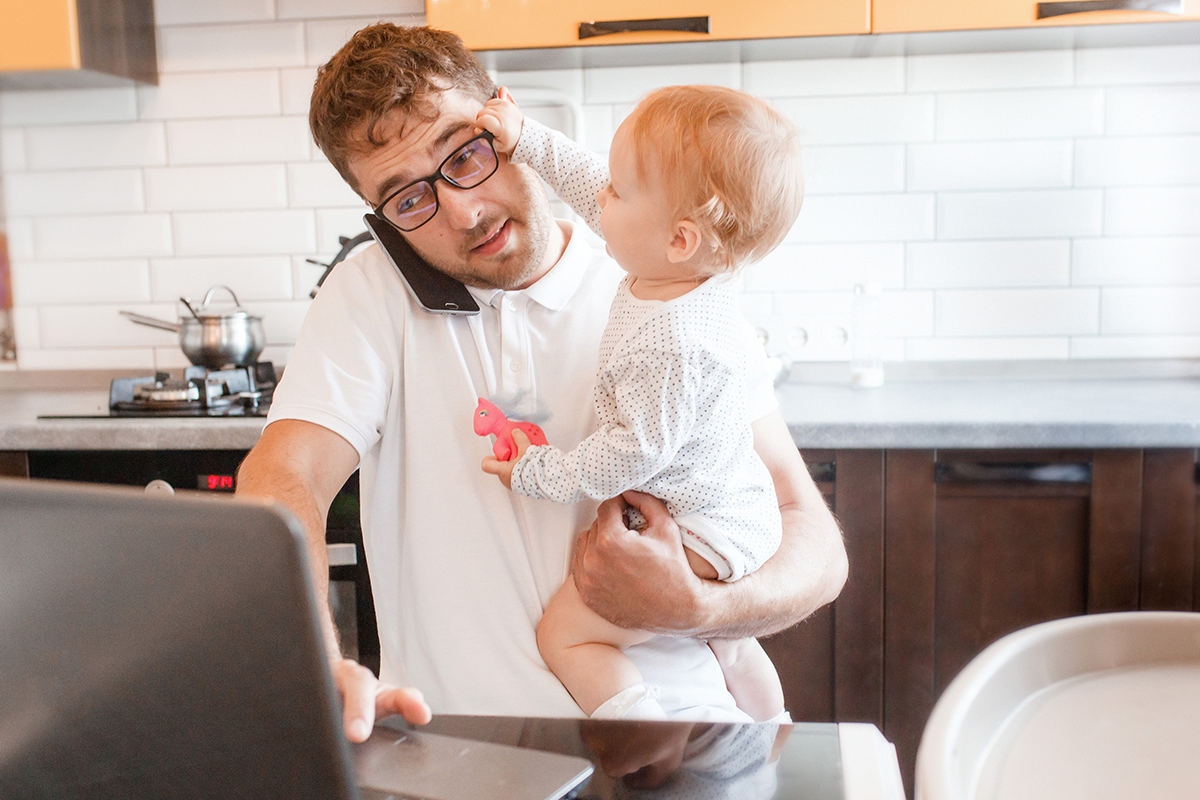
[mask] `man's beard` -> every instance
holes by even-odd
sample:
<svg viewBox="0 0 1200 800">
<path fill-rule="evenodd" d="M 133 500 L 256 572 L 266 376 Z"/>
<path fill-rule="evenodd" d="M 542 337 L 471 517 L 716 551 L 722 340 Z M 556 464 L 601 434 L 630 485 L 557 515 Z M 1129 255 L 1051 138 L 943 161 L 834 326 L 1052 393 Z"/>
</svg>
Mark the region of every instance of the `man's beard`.
<svg viewBox="0 0 1200 800">
<path fill-rule="evenodd" d="M 522 168 L 519 172 L 521 178 L 517 183 L 519 191 L 507 218 L 515 229 L 517 248 L 501 261 L 483 260 L 475 265 L 470 250 L 481 243 L 481 237 L 495 230 L 496 223 L 503 217 L 494 214 L 483 220 L 471 231 L 465 233 L 458 257 L 452 264 L 442 259 L 427 259 L 435 268 L 467 285 L 485 289 L 513 290 L 524 286 L 532 280 L 541 267 L 550 239 L 551 226 L 555 224 L 545 192 L 528 171 Z"/>
</svg>

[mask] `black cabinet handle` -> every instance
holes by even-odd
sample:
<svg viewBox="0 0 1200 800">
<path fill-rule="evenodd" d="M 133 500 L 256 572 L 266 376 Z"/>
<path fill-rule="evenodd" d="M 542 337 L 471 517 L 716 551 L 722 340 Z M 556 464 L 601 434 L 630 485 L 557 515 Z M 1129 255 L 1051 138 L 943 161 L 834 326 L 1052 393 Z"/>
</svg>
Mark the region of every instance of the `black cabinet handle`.
<svg viewBox="0 0 1200 800">
<path fill-rule="evenodd" d="M 1113 10 L 1156 11 L 1174 14 L 1183 14 L 1183 0 L 1065 0 L 1054 2 L 1041 2 L 1037 4 L 1037 19 L 1096 11 Z"/>
<path fill-rule="evenodd" d="M 1061 483 L 1088 484 L 1091 480 L 1091 463 L 989 463 L 951 462 L 935 464 L 935 482 L 940 484 L 953 483 L 1029 482 L 1036 483 Z"/>
<path fill-rule="evenodd" d="M 578 29 L 578 38 L 581 40 L 594 37 L 627 32 L 654 31 L 685 32 L 709 34 L 709 16 L 703 17 L 686 17 L 634 20 L 617 20 L 580 22 Z"/>
</svg>

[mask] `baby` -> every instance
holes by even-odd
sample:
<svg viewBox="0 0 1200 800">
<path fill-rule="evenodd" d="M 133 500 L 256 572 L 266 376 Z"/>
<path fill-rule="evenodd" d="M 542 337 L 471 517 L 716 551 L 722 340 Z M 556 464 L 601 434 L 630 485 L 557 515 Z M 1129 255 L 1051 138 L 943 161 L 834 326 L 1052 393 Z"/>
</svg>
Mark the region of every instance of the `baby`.
<svg viewBox="0 0 1200 800">
<path fill-rule="evenodd" d="M 730 279 L 743 265 L 761 259 L 783 239 L 799 213 L 803 191 L 797 132 L 788 120 L 764 102 L 744 93 L 719 87 L 681 86 L 657 90 L 642 100 L 613 136 L 607 171 L 595 155 L 523 115 L 504 88 L 480 113 L 476 124 L 494 134 L 496 148 L 514 160 L 527 162 L 605 239 L 610 253 L 625 272 L 603 333 L 594 400 L 600 428 L 569 453 L 548 445 L 520 447 L 513 461 L 487 457 L 482 466 L 517 494 L 564 503 L 609 498 L 632 488 L 662 498 L 680 529 L 689 563 L 698 577 L 733 581 L 758 568 L 778 548 L 782 525 L 770 475 L 755 452 L 746 406 L 745 328 Z M 651 638 L 649 633 L 618 628 L 587 608 L 569 578 L 553 597 L 538 626 L 538 646 L 545 661 L 585 712 L 596 718 L 662 717 L 656 694 L 621 650 Z M 783 696 L 774 667 L 756 640 L 709 641 L 738 706 L 755 720 L 771 719 L 783 713 Z"/>
</svg>

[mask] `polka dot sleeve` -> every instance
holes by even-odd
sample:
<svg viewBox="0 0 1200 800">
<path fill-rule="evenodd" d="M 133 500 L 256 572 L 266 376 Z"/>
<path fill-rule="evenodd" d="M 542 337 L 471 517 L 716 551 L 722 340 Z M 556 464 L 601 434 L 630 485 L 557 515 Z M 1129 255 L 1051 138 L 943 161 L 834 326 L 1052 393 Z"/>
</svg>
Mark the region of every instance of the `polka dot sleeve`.
<svg viewBox="0 0 1200 800">
<path fill-rule="evenodd" d="M 675 460 L 695 422 L 697 380 L 686 360 L 672 354 L 650 351 L 635 351 L 620 354 L 609 362 L 602 379 L 603 388 L 612 398 L 612 418 L 569 453 L 552 446 L 531 447 L 515 465 L 511 478 L 511 490 L 524 496 L 564 503 L 576 502 L 586 497 L 603 500 L 642 485 L 668 468 Z"/>
<path fill-rule="evenodd" d="M 561 133 L 526 116 L 521 135 L 510 159 L 514 163 L 528 163 L 554 191 L 565 202 L 582 218 L 595 233 L 602 236 L 599 225 L 600 209 L 596 199 L 596 194 L 611 182 L 606 162 L 596 154 L 576 143 Z"/>
</svg>

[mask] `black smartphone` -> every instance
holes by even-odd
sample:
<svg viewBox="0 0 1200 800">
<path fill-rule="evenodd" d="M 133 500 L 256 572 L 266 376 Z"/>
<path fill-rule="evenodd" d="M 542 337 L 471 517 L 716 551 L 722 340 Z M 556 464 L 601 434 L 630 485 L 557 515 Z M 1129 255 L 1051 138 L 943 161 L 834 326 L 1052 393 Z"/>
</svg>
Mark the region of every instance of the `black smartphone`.
<svg viewBox="0 0 1200 800">
<path fill-rule="evenodd" d="M 428 311 L 436 313 L 469 315 L 479 313 L 479 307 L 465 285 L 437 270 L 417 255 L 398 230 L 374 213 L 363 216 L 369 231 L 423 308 Z"/>
</svg>

